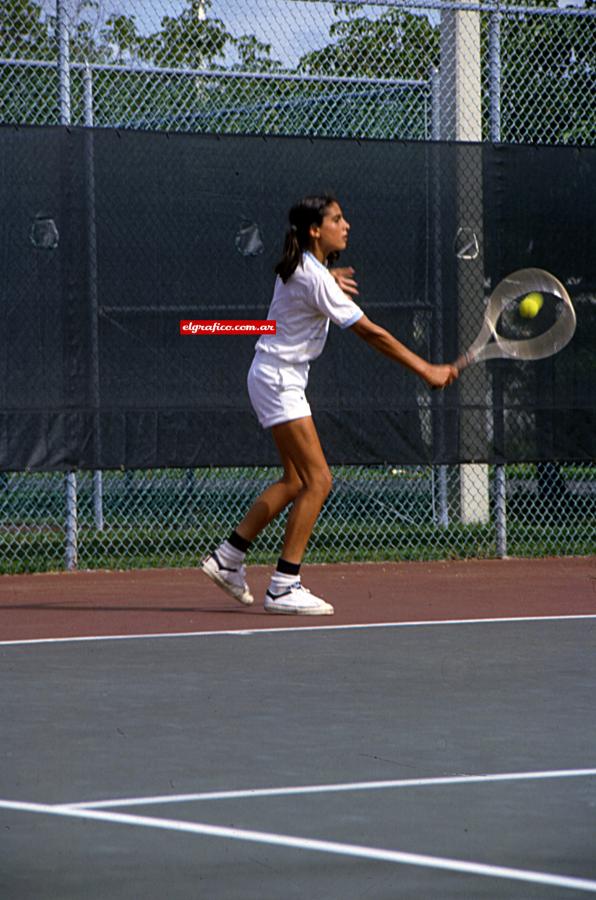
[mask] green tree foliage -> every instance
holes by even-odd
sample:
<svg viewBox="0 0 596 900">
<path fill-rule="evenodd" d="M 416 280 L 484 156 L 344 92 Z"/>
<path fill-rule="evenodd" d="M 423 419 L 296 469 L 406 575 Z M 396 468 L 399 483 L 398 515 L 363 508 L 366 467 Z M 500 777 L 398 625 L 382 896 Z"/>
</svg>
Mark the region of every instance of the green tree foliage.
<svg viewBox="0 0 596 900">
<path fill-rule="evenodd" d="M 503 18 L 501 29 L 502 60 L 501 64 L 502 140 L 517 142 L 572 143 L 594 143 L 596 139 L 596 117 L 593 100 L 596 90 L 596 16 L 588 18 L 571 15 L 564 16 L 520 14 Z M 586 0 L 585 9 L 596 9 L 593 0 Z M 551 3 L 535 4 L 550 8 Z"/>
<path fill-rule="evenodd" d="M 50 58 L 53 53 L 53 40 L 39 4 L 33 0 L 4 0 L 0 6 L 0 57 L 8 59 L 14 58 L 43 60 Z"/>
<path fill-rule="evenodd" d="M 88 26 L 79 29 L 73 36 L 73 43 L 83 47 L 87 45 L 92 58 L 121 63 L 144 63 L 163 68 L 191 69 L 226 68 L 228 59 L 235 54 L 239 61 L 229 65 L 233 68 L 253 72 L 275 71 L 281 69 L 281 63 L 271 58 L 271 46 L 260 41 L 253 35 L 234 36 L 227 29 L 223 21 L 208 15 L 213 0 L 189 0 L 178 16 L 164 15 L 158 29 L 146 35 L 140 31 L 136 15 L 114 14 L 108 16 L 95 41 L 84 39 L 91 37 Z M 88 9 L 100 10 L 100 0 L 86 0 L 85 5 Z"/>
<path fill-rule="evenodd" d="M 3 65 L 0 69 L 0 121 L 13 123 L 37 121 L 44 123 L 54 121 L 57 117 L 57 79 L 54 72 L 41 68 Z M 4 0 L 0 4 L 0 58 L 6 60 L 54 60 L 56 43 L 51 24 L 44 18 L 39 3 L 28 0 Z"/>
<path fill-rule="evenodd" d="M 253 34 L 232 35 L 224 21 L 212 16 L 212 0 L 187 0 L 179 15 L 163 15 L 159 26 L 148 32 L 135 15 L 110 14 L 112 0 L 68 0 L 71 61 L 130 66 L 135 72 L 94 71 L 94 85 L 98 123 L 119 126 L 195 128 L 214 130 L 422 138 L 428 137 L 430 117 L 429 76 L 440 67 L 440 26 L 437 12 L 409 12 L 401 6 L 364 6 L 359 3 L 335 2 L 335 18 L 323 47 L 303 55 L 294 73 L 327 78 L 323 82 L 283 79 L 288 70 L 272 53 L 272 47 Z M 508 13 L 506 7 L 501 16 L 501 137 L 503 141 L 595 143 L 596 125 L 591 99 L 596 88 L 596 16 Z M 0 0 L 0 56 L 4 59 L 56 61 L 57 25 L 53 2 L 38 0 Z M 55 71 L 20 67 L 4 68 L 0 85 L 0 117 L 5 121 L 51 121 L 55 115 L 57 80 Z M 482 14 L 484 136 L 488 138 L 490 72 L 487 61 L 489 12 Z M 212 76 L 148 75 L 149 68 L 213 72 Z M 82 116 L 82 88 L 73 75 L 74 115 Z M 333 79 L 371 79 L 373 85 L 329 83 Z M 264 80 L 238 77 L 243 72 L 275 75 Z M 533 0 L 532 5 L 555 9 L 556 0 Z M 584 0 L 584 10 L 595 10 L 595 0 Z M 223 77 L 232 70 L 235 78 Z"/>
<path fill-rule="evenodd" d="M 596 89 L 596 17 L 526 13 L 507 14 L 506 9 L 501 18 L 501 140 L 507 141 L 553 143 L 594 143 L 596 139 L 596 117 L 590 100 Z M 322 48 L 306 55 L 300 60 L 299 69 L 311 75 L 429 81 L 432 70 L 440 68 L 440 24 L 424 14 L 407 12 L 402 8 L 392 7 L 375 16 L 363 13 L 363 6 L 344 2 L 333 5 L 337 20 L 330 28 L 330 41 Z M 482 15 L 484 138 L 489 138 L 489 104 L 490 78 L 487 49 L 490 16 L 488 12 Z M 558 10 L 555 0 L 530 0 L 529 7 Z M 413 111 L 412 101 L 404 94 L 403 122 L 412 122 L 407 106 Z M 596 9 L 595 0 L 585 0 L 583 10 Z M 416 103 L 425 102 L 420 94 Z"/>
<path fill-rule="evenodd" d="M 331 42 L 323 48 L 312 52 L 301 58 L 299 68 L 306 73 L 319 75 L 395 79 L 428 79 L 431 68 L 439 64 L 439 31 L 424 14 L 413 14 L 398 8 L 389 8 L 377 17 L 362 15 L 362 8 L 348 3 L 335 3 L 334 8 L 335 15 L 343 16 L 330 27 Z"/>
<path fill-rule="evenodd" d="M 112 32 L 106 32 L 105 38 L 116 40 L 121 51 L 135 49 L 137 57 L 160 67 L 187 68 L 191 69 L 202 68 L 223 59 L 230 37 L 221 20 L 207 18 L 203 19 L 198 16 L 193 3 L 177 17 L 166 16 L 162 19 L 160 30 L 142 39 L 130 19 L 123 22 L 124 17 L 107 20 Z"/>
<path fill-rule="evenodd" d="M 380 15 L 357 5 L 343 2 L 334 4 L 335 22 L 330 26 L 329 41 L 323 48 L 307 53 L 299 62 L 299 71 L 312 76 L 347 79 L 370 79 L 373 83 L 369 89 L 361 83 L 357 86 L 339 85 L 324 89 L 310 88 L 311 95 L 318 92 L 324 96 L 318 110 L 320 117 L 324 116 L 329 133 L 340 135 L 420 139 L 427 137 L 430 115 L 430 95 L 428 80 L 433 67 L 439 64 L 440 33 L 426 15 L 409 13 L 398 7 L 385 8 Z M 393 87 L 374 85 L 375 80 L 396 82 Z"/>
<path fill-rule="evenodd" d="M 238 62 L 234 64 L 233 68 L 239 70 L 252 73 L 261 72 L 280 72 L 284 69 L 281 62 L 271 57 L 272 45 L 262 42 L 253 35 L 242 35 L 231 39 L 238 57 Z"/>
</svg>

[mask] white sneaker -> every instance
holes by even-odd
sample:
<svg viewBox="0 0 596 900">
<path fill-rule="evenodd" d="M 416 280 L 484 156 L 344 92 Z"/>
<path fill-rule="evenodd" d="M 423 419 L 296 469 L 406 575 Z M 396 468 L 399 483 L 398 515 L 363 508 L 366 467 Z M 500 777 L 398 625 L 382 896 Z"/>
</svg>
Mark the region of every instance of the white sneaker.
<svg viewBox="0 0 596 900">
<path fill-rule="evenodd" d="M 201 569 L 212 581 L 235 599 L 245 605 L 253 604 L 254 598 L 245 580 L 246 570 L 244 565 L 234 568 L 224 566 L 215 552 L 202 561 Z"/>
<path fill-rule="evenodd" d="M 298 581 L 281 594 L 275 596 L 267 590 L 264 605 L 265 611 L 269 613 L 305 615 L 331 615 L 335 612 L 333 606 L 322 599 L 314 595 Z"/>
</svg>

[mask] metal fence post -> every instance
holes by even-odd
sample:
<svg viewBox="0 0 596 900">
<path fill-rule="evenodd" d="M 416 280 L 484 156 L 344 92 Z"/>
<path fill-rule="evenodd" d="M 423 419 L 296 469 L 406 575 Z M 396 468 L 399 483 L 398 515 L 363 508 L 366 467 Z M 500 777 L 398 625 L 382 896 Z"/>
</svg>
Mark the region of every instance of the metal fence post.
<svg viewBox="0 0 596 900">
<path fill-rule="evenodd" d="M 66 548 L 65 559 L 67 571 L 71 571 L 77 569 L 78 559 L 78 526 L 77 503 L 77 481 L 75 472 L 68 472 L 65 478 L 66 500 Z"/>
<path fill-rule="evenodd" d="M 440 260 L 441 246 L 441 178 L 437 162 L 434 161 L 431 174 L 433 182 L 433 240 L 435 255 L 433 260 L 434 272 L 435 296 L 437 307 L 435 314 L 435 326 L 433 330 L 438 337 L 442 332 L 443 322 L 442 277 Z M 439 71 L 434 67 L 431 74 L 431 139 L 437 142 L 441 140 L 441 80 Z M 442 464 L 437 467 L 437 491 L 438 513 L 436 517 L 439 525 L 444 528 L 449 527 L 448 482 L 448 467 Z M 439 392 L 436 411 L 439 418 L 439 433 L 441 442 L 444 443 L 444 412 L 441 394 Z M 434 348 L 437 358 L 443 359 L 443 345 Z M 433 493 L 435 490 L 435 481 L 433 477 Z"/>
<path fill-rule="evenodd" d="M 59 120 L 61 125 L 69 125 L 71 121 L 71 82 L 69 32 L 66 4 L 65 0 L 57 0 L 58 67 L 59 89 Z M 70 571 L 76 569 L 78 556 L 77 493 L 77 480 L 75 472 L 68 472 L 65 479 L 66 509 L 65 536 L 66 540 L 65 559 L 66 568 Z"/>
<path fill-rule="evenodd" d="M 467 346 L 478 331 L 482 317 L 477 300 L 484 292 L 483 214 L 483 186 L 482 163 L 479 153 L 469 153 L 463 145 L 482 143 L 482 82 L 480 10 L 475 4 L 466 1 L 442 8 L 440 17 L 441 95 L 451 99 L 450 105 L 441 104 L 441 137 L 461 145 L 455 159 L 455 238 L 461 231 L 472 234 L 477 245 L 477 251 L 468 255 L 456 252 L 454 279 L 458 296 L 457 328 L 459 346 Z M 490 517 L 488 465 L 466 462 L 459 465 L 459 514 L 462 525 L 486 524 Z M 484 400 L 487 380 L 482 369 L 461 381 L 458 389 L 461 402 L 459 429 L 460 448 L 463 456 L 473 455 L 474 408 Z"/>
<path fill-rule="evenodd" d="M 57 0 L 57 18 L 58 52 L 59 101 L 59 120 L 61 125 L 69 125 L 71 121 L 71 96 L 69 31 L 66 4 L 65 0 Z"/>
<path fill-rule="evenodd" d="M 88 242 L 89 250 L 88 283 L 90 314 L 92 389 L 94 412 L 94 429 L 95 449 L 98 459 L 101 455 L 99 362 L 99 320 L 97 286 L 97 242 L 95 212 L 94 134 L 90 131 L 85 134 L 86 147 L 85 160 Z M 94 521 L 96 530 L 102 531 L 104 527 L 103 504 L 103 472 L 95 469 L 92 482 Z M 94 124 L 93 113 L 93 85 L 91 67 L 86 63 L 83 75 L 84 99 L 84 125 L 91 130 Z"/>
<path fill-rule="evenodd" d="M 497 1 L 496 8 L 489 13 L 489 96 L 490 138 L 493 143 L 498 143 L 501 138 L 501 12 Z M 494 493 L 495 513 L 495 533 L 496 555 L 501 558 L 507 555 L 507 522 L 506 501 L 507 489 L 505 464 L 496 464 L 495 469 L 495 489 Z M 499 381 L 496 389 L 502 393 L 502 387 Z"/>
<path fill-rule="evenodd" d="M 496 553 L 497 557 L 502 558 L 506 556 L 507 552 L 507 531 L 506 508 L 506 479 L 505 466 L 502 464 L 495 466 L 495 521 L 496 543 Z"/>
<path fill-rule="evenodd" d="M 489 104 L 490 126 L 490 137 L 492 142 L 499 142 L 501 138 L 501 13 L 498 3 L 496 7 L 489 15 Z"/>
</svg>

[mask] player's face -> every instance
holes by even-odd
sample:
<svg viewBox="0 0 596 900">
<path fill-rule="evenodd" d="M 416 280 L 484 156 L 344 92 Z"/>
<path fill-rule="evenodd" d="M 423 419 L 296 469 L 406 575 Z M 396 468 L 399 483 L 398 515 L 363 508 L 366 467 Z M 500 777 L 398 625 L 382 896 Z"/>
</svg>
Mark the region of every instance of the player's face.
<svg viewBox="0 0 596 900">
<path fill-rule="evenodd" d="M 330 254 L 344 250 L 347 245 L 350 226 L 344 217 L 342 210 L 338 203 L 333 202 L 326 208 L 321 225 L 311 229 L 311 235 L 316 246 L 324 259 Z"/>
</svg>

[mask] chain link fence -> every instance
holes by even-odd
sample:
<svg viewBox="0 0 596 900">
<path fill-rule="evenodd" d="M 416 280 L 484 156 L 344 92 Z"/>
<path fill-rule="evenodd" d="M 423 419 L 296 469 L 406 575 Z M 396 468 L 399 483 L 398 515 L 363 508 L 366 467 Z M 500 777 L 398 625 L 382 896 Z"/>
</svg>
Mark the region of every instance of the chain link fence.
<svg viewBox="0 0 596 900">
<path fill-rule="evenodd" d="M 569 7 L 419 0 L 328 2 L 316 0 L 120 0 L 4 0 L 0 12 L 0 122 L 11 124 L 65 124 L 192 132 L 593 145 L 596 141 L 596 12 L 592 0 Z M 596 467 L 552 464 L 531 465 L 436 467 L 336 467 L 334 490 L 323 511 L 308 552 L 308 561 L 414 559 L 473 556 L 590 554 L 596 545 Z M 6 473 L 0 476 L 0 571 L 17 572 L 75 568 L 193 565 L 214 542 L 228 533 L 260 490 L 279 473 L 266 468 L 56 474 Z M 271 562 L 277 554 L 283 527 L 282 518 L 257 540 L 252 561 Z M 470 297 L 477 297 L 478 272 L 471 274 Z"/>
<path fill-rule="evenodd" d="M 516 5 L 428 0 L 385 0 L 379 3 L 291 0 L 138 0 L 4 0 L 0 13 L 1 117 L 4 122 L 43 124 L 88 124 L 90 91 L 94 124 L 101 126 L 195 131 L 410 139 L 452 138 L 445 124 L 455 104 L 461 119 L 478 124 L 476 139 L 552 143 L 595 143 L 596 129 L 592 102 L 596 76 L 596 11 L 591 0 L 582 6 Z M 469 80 L 465 93 L 458 97 L 457 84 Z M 470 79 L 478 79 L 477 90 L 470 90 Z"/>
<path fill-rule="evenodd" d="M 3 474 L 0 486 L 0 565 L 3 573 L 73 569 L 193 566 L 202 555 L 231 530 L 261 490 L 282 471 L 252 468 L 103 472 L 101 504 L 97 502 L 97 477 L 88 472 L 77 474 L 77 502 L 68 504 L 69 489 L 65 476 L 58 474 Z M 441 472 L 438 468 L 389 466 L 361 467 L 333 467 L 334 488 L 323 510 L 307 553 L 310 563 L 342 561 L 423 560 L 472 557 L 485 558 L 497 556 L 499 534 L 495 524 L 499 486 L 495 467 L 489 467 L 489 516 L 482 522 L 463 524 L 459 499 L 460 474 L 456 466 Z M 515 556 L 589 555 L 594 551 L 596 531 L 596 470 L 595 466 L 507 465 L 505 534 L 508 555 Z M 272 563 L 278 556 L 284 523 L 282 516 L 259 537 L 251 553 L 251 562 Z"/>
</svg>

